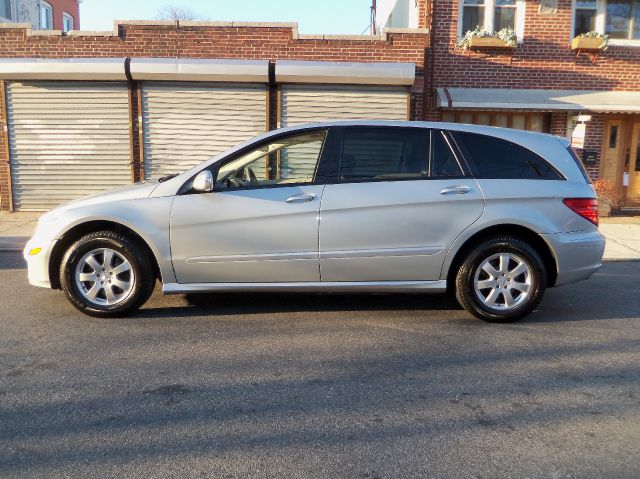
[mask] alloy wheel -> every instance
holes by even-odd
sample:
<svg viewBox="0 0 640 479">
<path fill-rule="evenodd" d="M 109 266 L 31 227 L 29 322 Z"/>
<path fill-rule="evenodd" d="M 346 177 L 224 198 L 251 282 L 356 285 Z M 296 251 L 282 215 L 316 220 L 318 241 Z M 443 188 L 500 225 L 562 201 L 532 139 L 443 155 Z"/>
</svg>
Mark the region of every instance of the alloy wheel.
<svg viewBox="0 0 640 479">
<path fill-rule="evenodd" d="M 492 255 L 481 262 L 475 271 L 473 283 L 474 291 L 477 297 L 483 305 L 490 309 L 502 311 L 511 310 L 521 305 L 529 297 L 532 287 L 532 280 L 533 276 L 531 267 L 526 261 L 516 254 L 505 252 Z"/>
<path fill-rule="evenodd" d="M 83 256 L 78 263 L 75 272 L 75 281 L 79 291 L 90 303 L 102 306 L 111 306 L 116 305 L 126 300 L 133 290 L 135 282 L 135 277 L 132 266 L 127 258 L 117 251 L 110 248 L 98 248 L 90 251 Z"/>
</svg>

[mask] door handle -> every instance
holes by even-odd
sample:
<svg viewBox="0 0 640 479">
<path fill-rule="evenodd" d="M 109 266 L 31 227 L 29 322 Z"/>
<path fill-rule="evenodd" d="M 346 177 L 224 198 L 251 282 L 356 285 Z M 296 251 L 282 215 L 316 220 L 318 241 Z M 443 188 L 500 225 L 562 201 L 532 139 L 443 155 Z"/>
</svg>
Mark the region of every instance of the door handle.
<svg viewBox="0 0 640 479">
<path fill-rule="evenodd" d="M 317 198 L 317 195 L 311 193 L 309 194 L 305 194 L 295 195 L 290 197 L 285 200 L 288 203 L 299 203 L 308 202 L 312 201 Z"/>
<path fill-rule="evenodd" d="M 471 190 L 471 188 L 467 186 L 451 186 L 443 189 L 440 193 L 443 195 L 464 194 L 468 194 Z"/>
</svg>

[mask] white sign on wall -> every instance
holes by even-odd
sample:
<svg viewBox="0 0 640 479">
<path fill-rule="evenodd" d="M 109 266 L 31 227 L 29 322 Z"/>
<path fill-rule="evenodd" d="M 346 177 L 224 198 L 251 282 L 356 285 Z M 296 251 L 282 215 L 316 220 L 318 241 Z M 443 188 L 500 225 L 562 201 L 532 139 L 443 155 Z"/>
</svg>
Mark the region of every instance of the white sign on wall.
<svg viewBox="0 0 640 479">
<path fill-rule="evenodd" d="M 586 133 L 586 122 L 591 120 L 591 115 L 579 115 L 573 117 L 572 120 L 573 127 L 571 133 L 571 143 L 572 147 L 582 149 L 584 148 L 584 144 Z"/>
</svg>

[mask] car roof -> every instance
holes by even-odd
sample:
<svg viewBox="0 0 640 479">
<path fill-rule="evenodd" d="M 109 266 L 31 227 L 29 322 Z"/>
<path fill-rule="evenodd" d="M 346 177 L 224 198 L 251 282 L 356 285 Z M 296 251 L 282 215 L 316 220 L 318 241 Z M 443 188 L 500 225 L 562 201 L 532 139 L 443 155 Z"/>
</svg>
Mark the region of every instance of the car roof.
<svg viewBox="0 0 640 479">
<path fill-rule="evenodd" d="M 328 120 L 317 122 L 311 122 L 283 128 L 267 132 L 270 134 L 275 134 L 290 131 L 302 130 L 312 128 L 321 128 L 359 126 L 366 127 L 370 126 L 377 127 L 400 127 L 442 129 L 452 131 L 458 131 L 482 134 L 508 139 L 518 142 L 517 139 L 526 139 L 533 140 L 543 138 L 558 140 L 564 140 L 564 138 L 549 134 L 508 128 L 490 126 L 443 122 L 415 121 L 389 120 L 355 120 Z"/>
<path fill-rule="evenodd" d="M 262 135 L 266 138 L 281 133 L 314 128 L 347 127 L 396 127 L 425 128 L 481 134 L 507 140 L 535 151 L 539 147 L 559 142 L 566 148 L 570 146 L 570 141 L 563 137 L 550 134 L 516 129 L 491 126 L 443 122 L 411 121 L 389 120 L 326 120 L 326 121 L 307 123 L 271 131 Z"/>
</svg>

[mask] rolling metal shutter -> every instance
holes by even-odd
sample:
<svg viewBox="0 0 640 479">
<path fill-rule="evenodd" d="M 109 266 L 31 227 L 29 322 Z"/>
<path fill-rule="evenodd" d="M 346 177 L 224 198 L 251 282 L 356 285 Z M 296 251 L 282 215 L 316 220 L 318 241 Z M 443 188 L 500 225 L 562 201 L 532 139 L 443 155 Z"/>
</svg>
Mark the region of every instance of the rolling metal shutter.
<svg viewBox="0 0 640 479">
<path fill-rule="evenodd" d="M 131 183 L 128 88 L 126 84 L 87 82 L 40 82 L 8 83 L 7 98 L 10 154 L 14 208 L 23 211 L 40 211 L 49 209 L 61 203 L 103 190 L 113 186 Z"/>
<path fill-rule="evenodd" d="M 407 120 L 407 104 L 408 92 L 406 87 L 374 86 L 310 85 L 283 85 L 281 93 L 281 127 L 294 126 L 305 123 L 328 120 L 351 119 L 358 119 Z M 296 177 L 312 176 L 314 161 L 308 161 L 304 158 L 283 157 L 281 169 Z"/>
<path fill-rule="evenodd" d="M 267 85 L 245 84 L 160 83 L 144 83 L 142 87 L 145 179 L 156 178 L 169 174 L 182 172 L 205 160 L 265 131 L 267 119 Z M 266 174 L 263 169 L 254 173 L 260 176 Z"/>
</svg>

